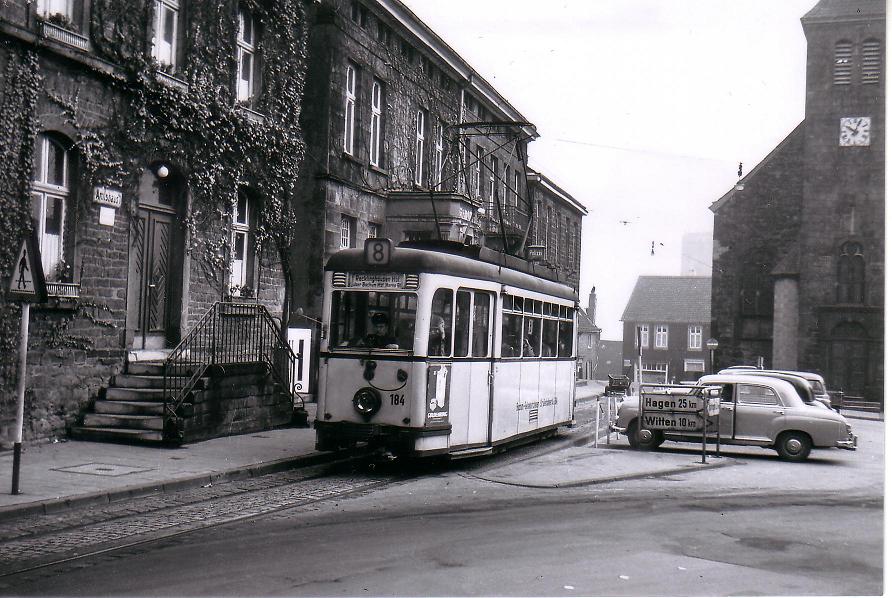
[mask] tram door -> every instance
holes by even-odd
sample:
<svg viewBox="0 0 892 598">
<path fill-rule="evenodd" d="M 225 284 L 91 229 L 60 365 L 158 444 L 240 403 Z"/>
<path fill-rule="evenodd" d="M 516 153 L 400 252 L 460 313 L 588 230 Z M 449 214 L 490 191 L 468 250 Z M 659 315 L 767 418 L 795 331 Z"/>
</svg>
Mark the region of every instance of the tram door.
<svg viewBox="0 0 892 598">
<path fill-rule="evenodd" d="M 456 293 L 454 350 L 451 371 L 450 398 L 450 421 L 453 426 L 449 444 L 453 447 L 486 445 L 490 439 L 490 420 L 492 393 L 492 326 L 494 298 L 491 293 L 469 289 L 459 289 Z"/>
</svg>

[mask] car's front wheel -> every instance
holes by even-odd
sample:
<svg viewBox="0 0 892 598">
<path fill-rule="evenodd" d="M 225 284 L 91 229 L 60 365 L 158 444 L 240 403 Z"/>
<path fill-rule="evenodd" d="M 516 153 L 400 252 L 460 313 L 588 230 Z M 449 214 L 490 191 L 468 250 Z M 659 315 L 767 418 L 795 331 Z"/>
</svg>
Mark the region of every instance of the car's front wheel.
<svg viewBox="0 0 892 598">
<path fill-rule="evenodd" d="M 656 450 L 664 441 L 664 437 L 662 432 L 658 430 L 650 430 L 648 429 L 640 430 L 638 424 L 638 419 L 631 421 L 627 430 L 627 435 L 631 448 L 638 450 Z"/>
<path fill-rule="evenodd" d="M 812 447 L 812 443 L 809 436 L 801 432 L 785 432 L 779 436 L 776 442 L 776 450 L 778 454 L 782 459 L 790 461 L 804 461 L 809 455 Z"/>
</svg>

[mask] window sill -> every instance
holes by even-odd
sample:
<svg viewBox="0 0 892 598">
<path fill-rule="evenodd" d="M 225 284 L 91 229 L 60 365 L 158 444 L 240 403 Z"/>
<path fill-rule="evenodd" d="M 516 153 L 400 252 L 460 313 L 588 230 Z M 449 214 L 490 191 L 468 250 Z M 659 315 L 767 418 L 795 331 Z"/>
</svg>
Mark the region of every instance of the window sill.
<svg viewBox="0 0 892 598">
<path fill-rule="evenodd" d="M 377 166 L 370 164 L 369 165 L 369 170 L 383 176 L 389 176 L 389 172 Z"/>
<path fill-rule="evenodd" d="M 176 89 L 181 92 L 186 93 L 189 87 L 186 82 L 172 75 L 160 70 L 156 71 L 156 80 L 166 86 Z"/>
<path fill-rule="evenodd" d="M 86 51 L 90 50 L 89 39 L 75 32 L 54 24 L 47 21 L 40 21 L 40 32 L 43 37 L 54 40 L 81 50 Z"/>
<path fill-rule="evenodd" d="M 244 116 L 249 120 L 257 124 L 265 124 L 265 115 L 254 110 L 244 105 L 240 105 L 236 107 L 241 113 Z"/>
<path fill-rule="evenodd" d="M 79 298 L 80 290 L 80 284 L 73 283 L 53 282 L 46 282 L 47 293 L 48 297 L 64 299 L 75 299 Z"/>
<path fill-rule="evenodd" d="M 342 157 L 343 159 L 350 162 L 363 167 L 365 166 L 359 158 L 343 150 Z"/>
</svg>

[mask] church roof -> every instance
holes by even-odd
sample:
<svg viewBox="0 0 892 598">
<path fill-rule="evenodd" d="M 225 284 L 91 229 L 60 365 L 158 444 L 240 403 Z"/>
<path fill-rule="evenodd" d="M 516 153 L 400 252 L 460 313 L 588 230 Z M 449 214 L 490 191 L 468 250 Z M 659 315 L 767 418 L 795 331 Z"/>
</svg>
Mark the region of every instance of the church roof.
<svg viewBox="0 0 892 598">
<path fill-rule="evenodd" d="M 803 22 L 848 18 L 882 18 L 885 14 L 885 0 L 821 0 L 802 18 Z"/>
<path fill-rule="evenodd" d="M 627 304 L 621 320 L 627 322 L 690 323 L 699 322 L 709 322 L 711 318 L 711 277 L 705 276 L 640 276 Z"/>
</svg>

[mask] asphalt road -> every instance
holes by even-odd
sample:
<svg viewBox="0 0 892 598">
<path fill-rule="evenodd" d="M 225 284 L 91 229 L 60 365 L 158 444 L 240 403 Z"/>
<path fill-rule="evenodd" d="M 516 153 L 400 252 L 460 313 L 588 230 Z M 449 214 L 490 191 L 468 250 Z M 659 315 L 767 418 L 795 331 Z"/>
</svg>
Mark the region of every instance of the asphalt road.
<svg viewBox="0 0 892 598">
<path fill-rule="evenodd" d="M 406 471 L 334 471 L 331 476 L 351 474 L 356 490 L 332 499 L 306 503 L 106 553 L 0 578 L 0 593 L 7 595 L 295 596 L 486 595 L 647 595 L 666 596 L 735 595 L 873 595 L 882 593 L 883 508 L 883 423 L 854 421 L 860 440 L 859 452 L 819 451 L 806 463 L 784 463 L 768 450 L 745 449 L 726 452 L 726 466 L 676 475 L 585 486 L 546 489 L 522 483 L 544 471 L 584 469 L 594 453 L 585 445 L 547 454 L 535 447 L 480 461 L 412 470 L 410 478 L 397 477 Z M 664 451 L 698 458 L 697 447 L 668 443 Z M 510 474 L 516 483 L 493 482 Z M 378 484 L 363 483 L 364 475 Z"/>
</svg>

